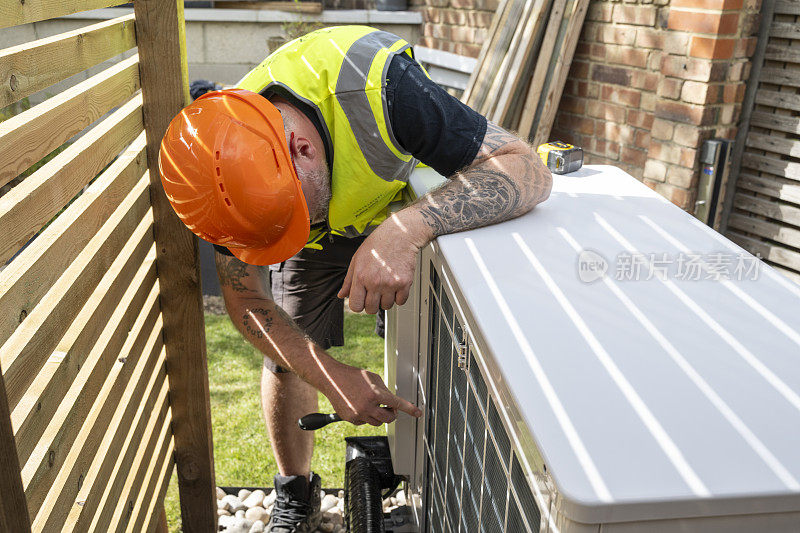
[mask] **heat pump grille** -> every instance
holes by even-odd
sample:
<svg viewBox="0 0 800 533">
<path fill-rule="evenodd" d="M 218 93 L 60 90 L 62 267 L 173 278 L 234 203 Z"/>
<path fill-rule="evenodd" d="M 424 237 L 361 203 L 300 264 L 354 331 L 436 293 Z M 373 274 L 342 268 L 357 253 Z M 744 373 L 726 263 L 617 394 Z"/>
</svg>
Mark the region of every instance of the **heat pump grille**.
<svg viewBox="0 0 800 533">
<path fill-rule="evenodd" d="M 466 370 L 458 363 L 459 345 L 464 346 L 463 325 L 454 314 L 452 303 L 443 288 L 438 272 L 431 264 L 428 305 L 428 413 L 425 443 L 426 476 L 424 501 L 426 530 L 431 533 L 457 532 L 510 533 L 539 532 L 540 513 L 497 407 L 488 392 L 487 384 L 473 353 L 468 348 L 466 354 Z"/>
<path fill-rule="evenodd" d="M 452 374 L 451 395 L 450 424 L 449 431 L 450 441 L 448 451 L 448 473 L 447 488 L 448 516 L 452 530 L 457 531 L 459 522 L 461 507 L 461 485 L 464 462 L 464 430 L 466 410 L 467 383 L 465 373 L 456 368 Z"/>
<path fill-rule="evenodd" d="M 534 496 L 528 484 L 525 479 L 521 466 L 516 454 L 514 454 L 512 465 L 511 478 L 514 487 L 522 510 L 532 531 L 538 531 L 541 523 L 541 514 L 534 498 Z"/>
<path fill-rule="evenodd" d="M 495 447 L 490 440 L 487 444 L 484 475 L 482 504 L 481 529 L 487 533 L 504 532 L 505 508 L 507 496 L 507 480 Z"/>
<path fill-rule="evenodd" d="M 466 430 L 464 471 L 462 491 L 462 514 L 460 532 L 470 533 L 468 525 L 477 524 L 480 514 L 481 489 L 483 474 L 483 459 L 485 439 L 485 432 L 481 413 L 476 403 L 474 395 L 469 395 L 468 400 Z"/>
</svg>

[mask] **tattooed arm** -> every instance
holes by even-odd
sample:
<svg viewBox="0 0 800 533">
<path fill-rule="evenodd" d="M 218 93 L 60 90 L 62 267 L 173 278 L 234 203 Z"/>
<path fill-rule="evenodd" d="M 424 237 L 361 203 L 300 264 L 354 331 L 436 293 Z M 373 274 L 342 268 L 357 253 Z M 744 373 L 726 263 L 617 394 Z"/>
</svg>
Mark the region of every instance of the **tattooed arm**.
<svg viewBox="0 0 800 533">
<path fill-rule="evenodd" d="M 529 211 L 537 204 L 548 198 L 552 184 L 552 175 L 530 145 L 519 138 L 490 122 L 482 144 L 474 161 L 466 168 L 457 173 L 443 186 L 419 198 L 408 210 L 420 214 L 427 228 L 421 228 L 425 244 L 437 236 L 476 228 L 501 222 L 521 215 Z M 402 213 L 406 216 L 412 213 Z"/>
<path fill-rule="evenodd" d="M 388 309 L 395 303 L 402 305 L 407 299 L 414 272 L 417 251 L 438 236 L 498 223 L 521 215 L 548 198 L 552 184 L 552 175 L 529 144 L 489 122 L 483 142 L 474 161 L 467 167 L 449 178 L 447 183 L 423 196 L 382 223 L 368 238 L 355 254 L 339 297 L 349 296 L 351 310 L 373 313 L 380 309 Z"/>
<path fill-rule="evenodd" d="M 393 421 L 398 409 L 418 417 L 422 413 L 409 402 L 392 394 L 376 374 L 338 362 L 325 351 L 304 335 L 294 322 L 273 300 L 266 269 L 246 264 L 233 257 L 215 252 L 216 267 L 226 308 L 233 323 L 246 339 L 267 357 L 293 372 L 327 396 L 336 411 L 343 419 L 356 424 L 368 423 L 376 425 Z M 388 410 L 379 406 L 389 406 Z"/>
<path fill-rule="evenodd" d="M 299 365 L 290 354 L 307 351 L 312 343 L 295 324 L 292 319 L 273 301 L 266 269 L 257 266 L 249 265 L 233 257 L 215 252 L 215 260 L 222 293 L 228 313 L 233 323 L 246 339 L 263 353 L 280 365 L 291 369 L 307 380 L 313 376 L 303 376 L 308 365 Z"/>
</svg>

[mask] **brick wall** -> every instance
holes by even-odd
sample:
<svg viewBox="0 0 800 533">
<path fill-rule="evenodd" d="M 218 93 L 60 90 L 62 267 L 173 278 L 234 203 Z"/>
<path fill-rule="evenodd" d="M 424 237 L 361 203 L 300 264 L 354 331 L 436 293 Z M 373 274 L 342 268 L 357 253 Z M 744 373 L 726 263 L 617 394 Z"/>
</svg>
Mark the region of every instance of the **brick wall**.
<svg viewBox="0 0 800 533">
<path fill-rule="evenodd" d="M 605 163 L 619 166 L 688 211 L 693 211 L 699 172 L 698 156 L 703 141 L 713 137 L 734 138 L 751 57 L 756 41 L 758 0 L 637 0 L 627 3 L 592 0 L 561 101 L 552 136 L 582 146 L 588 163 Z"/>
<path fill-rule="evenodd" d="M 571 142 L 584 148 L 587 163 L 601 163 L 619 166 L 684 209 L 693 211 L 699 172 L 698 156 L 703 141 L 715 137 L 733 139 L 750 66 L 749 59 L 755 48 L 760 0 L 591 0 L 570 73 L 563 93 L 551 138 Z M 474 57 L 478 56 L 499 0 L 410 0 L 411 8 L 422 12 L 424 21 L 421 45 Z"/>
<path fill-rule="evenodd" d="M 495 11 L 499 5 L 500 0 L 409 0 L 410 8 L 419 11 L 423 14 L 423 36 L 418 44 L 422 46 L 443 50 L 474 58 L 478 57 L 482 45 L 485 40 Z"/>
</svg>

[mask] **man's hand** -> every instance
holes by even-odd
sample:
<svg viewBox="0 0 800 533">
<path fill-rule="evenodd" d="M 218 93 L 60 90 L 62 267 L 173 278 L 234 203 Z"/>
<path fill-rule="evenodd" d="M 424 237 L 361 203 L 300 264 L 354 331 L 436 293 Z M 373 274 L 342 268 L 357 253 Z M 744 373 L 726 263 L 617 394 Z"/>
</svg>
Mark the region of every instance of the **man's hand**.
<svg viewBox="0 0 800 533">
<path fill-rule="evenodd" d="M 421 417 L 422 411 L 406 400 L 391 393 L 378 375 L 368 371 L 340 363 L 335 363 L 327 368 L 330 380 L 326 387 L 321 388 L 322 392 L 328 397 L 335 411 L 342 419 L 354 424 L 359 425 L 366 423 L 376 426 L 393 422 L 397 417 L 398 409 L 414 417 Z"/>
<path fill-rule="evenodd" d="M 338 294 L 340 298 L 349 297 L 349 306 L 355 313 L 364 310 L 368 313 L 375 314 L 381 309 L 388 310 L 396 303 L 401 306 L 407 300 L 414 275 L 417 251 L 428 242 L 424 236 L 411 235 L 398 217 L 394 216 L 385 221 L 369 235 L 355 253 L 351 261 L 342 287 Z"/>
</svg>

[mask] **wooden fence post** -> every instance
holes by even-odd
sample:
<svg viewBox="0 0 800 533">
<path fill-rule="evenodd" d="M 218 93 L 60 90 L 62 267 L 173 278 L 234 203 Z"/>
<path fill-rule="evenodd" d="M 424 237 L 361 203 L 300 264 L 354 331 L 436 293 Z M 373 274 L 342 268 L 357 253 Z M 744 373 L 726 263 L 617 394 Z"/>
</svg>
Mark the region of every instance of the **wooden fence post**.
<svg viewBox="0 0 800 533">
<path fill-rule="evenodd" d="M 147 153 L 151 187 L 151 201 L 154 211 L 158 277 L 160 285 L 170 402 L 172 411 L 176 461 L 178 476 L 183 530 L 188 532 L 199 531 L 216 531 L 215 488 L 208 379 L 197 241 L 176 216 L 164 194 L 158 171 L 158 154 L 160 142 L 171 119 L 184 107 L 188 100 L 187 69 L 182 0 L 134 0 L 137 43 L 141 60 L 140 75 L 143 97 L 143 113 L 147 139 Z"/>
<path fill-rule="evenodd" d="M 29 514 L 21 477 L 19 461 L 11 421 L 4 380 L 0 370 L 0 451 L 0 495 L 0 532 L 29 532 L 31 528 Z"/>
</svg>

